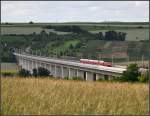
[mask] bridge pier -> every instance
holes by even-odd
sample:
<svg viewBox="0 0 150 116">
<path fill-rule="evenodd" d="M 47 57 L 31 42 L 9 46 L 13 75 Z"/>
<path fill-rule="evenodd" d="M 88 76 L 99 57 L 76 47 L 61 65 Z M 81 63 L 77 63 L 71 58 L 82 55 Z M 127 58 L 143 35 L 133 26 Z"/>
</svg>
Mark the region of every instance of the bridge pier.
<svg viewBox="0 0 150 116">
<path fill-rule="evenodd" d="M 70 76 L 71 80 L 73 77 L 77 77 L 76 73 L 76 69 L 70 68 Z"/>
<path fill-rule="evenodd" d="M 56 76 L 57 78 L 61 78 L 62 77 L 62 73 L 61 66 L 57 65 L 59 66 L 56 66 Z"/>
<path fill-rule="evenodd" d="M 71 79 L 70 70 L 72 69 L 68 68 L 68 78 Z"/>
<path fill-rule="evenodd" d="M 50 67 L 51 67 L 51 74 L 54 78 L 55 76 L 55 65 L 52 64 Z"/>
<path fill-rule="evenodd" d="M 80 70 L 78 70 L 78 77 L 82 78 L 83 80 L 84 78 L 84 71 Z"/>
<path fill-rule="evenodd" d="M 64 70 L 62 65 L 61 69 L 62 73 L 62 78 L 64 78 Z"/>
<path fill-rule="evenodd" d="M 51 76 L 52 74 L 52 67 L 50 63 L 48 66 L 48 71 L 49 69 Z"/>
<path fill-rule="evenodd" d="M 57 77 L 57 73 L 56 69 L 57 69 L 55 64 L 54 71 L 54 77 Z"/>
<path fill-rule="evenodd" d="M 76 69 L 76 74 L 78 78 L 79 76 L 79 71 L 80 70 Z"/>
<path fill-rule="evenodd" d="M 93 79 L 93 73 L 91 72 L 86 72 L 86 80 L 88 81 L 92 81 Z"/>
</svg>

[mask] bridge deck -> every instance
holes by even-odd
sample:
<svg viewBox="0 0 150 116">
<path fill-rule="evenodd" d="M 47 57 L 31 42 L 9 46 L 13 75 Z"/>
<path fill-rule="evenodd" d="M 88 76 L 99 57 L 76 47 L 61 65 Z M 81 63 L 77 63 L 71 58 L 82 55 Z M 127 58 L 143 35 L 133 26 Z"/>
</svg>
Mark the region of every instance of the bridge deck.
<svg viewBox="0 0 150 116">
<path fill-rule="evenodd" d="M 14 53 L 15 56 L 19 56 L 24 58 L 28 58 L 34 60 L 40 61 L 53 63 L 65 65 L 69 66 L 73 66 L 82 68 L 93 69 L 102 71 L 106 71 L 116 73 L 122 74 L 123 72 L 123 71 L 127 70 L 125 68 L 113 67 L 100 66 L 88 64 L 83 64 L 79 62 L 75 61 L 69 61 L 62 59 L 55 59 L 48 57 L 44 57 L 28 54 L 24 54 Z"/>
</svg>

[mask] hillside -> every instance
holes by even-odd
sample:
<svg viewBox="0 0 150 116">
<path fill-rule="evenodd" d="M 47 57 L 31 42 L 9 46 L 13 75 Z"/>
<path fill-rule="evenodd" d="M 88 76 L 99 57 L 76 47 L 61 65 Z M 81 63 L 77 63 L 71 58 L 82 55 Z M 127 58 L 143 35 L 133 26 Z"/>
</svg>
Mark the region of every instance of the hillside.
<svg viewBox="0 0 150 116">
<path fill-rule="evenodd" d="M 116 41 L 118 42 L 111 41 L 107 42 L 109 41 L 94 40 L 90 40 L 92 41 L 88 41 L 87 45 L 84 51 L 84 55 L 87 56 L 89 53 L 89 57 L 91 56 L 92 58 L 92 54 L 95 53 L 98 59 L 99 58 L 112 58 L 112 56 L 117 59 L 123 59 L 125 58 L 126 60 L 128 56 L 130 59 L 131 60 L 136 60 L 134 59 L 141 60 L 141 59 L 142 54 L 144 57 L 145 55 L 145 59 L 148 59 L 148 46 L 149 46 L 148 42 L 144 41 L 136 42 L 138 41 L 131 41 L 133 42 L 125 41 Z"/>
<path fill-rule="evenodd" d="M 7 115 L 29 115 L 27 114 L 34 115 L 47 115 L 58 114 L 56 115 L 64 114 L 69 115 L 74 114 L 81 114 L 85 115 L 90 114 L 104 114 L 133 115 L 141 115 L 148 114 L 148 85 L 144 84 L 134 83 L 135 84 L 128 83 L 94 82 L 75 81 L 63 80 L 51 80 L 47 78 L 43 79 L 37 78 L 38 79 L 32 78 L 2 78 L 2 114 Z"/>
<path fill-rule="evenodd" d="M 79 59 L 82 57 L 87 58 L 97 59 L 104 58 L 110 62 L 112 55 L 117 56 L 115 61 L 127 61 L 127 57 L 129 56 L 131 60 L 141 60 L 142 55 L 144 55 L 146 61 L 148 57 L 148 23 L 141 22 L 137 23 L 131 23 L 123 22 L 125 23 L 115 22 L 101 23 L 75 22 L 71 22 L 69 23 L 36 23 L 30 24 L 24 23 L 2 24 L 2 32 L 3 36 L 1 37 L 3 45 L 8 44 L 4 47 L 4 51 L 2 59 L 3 62 L 14 62 L 14 57 L 11 55 L 10 48 L 16 48 L 25 49 L 30 48 L 29 51 L 33 53 L 36 53 L 49 56 L 70 58 Z M 105 42 L 101 39 L 103 35 L 104 37 L 109 30 L 112 30 L 119 34 L 120 33 L 125 33 L 125 41 L 113 41 L 113 39 Z M 115 55 L 119 48 L 120 56 Z"/>
</svg>

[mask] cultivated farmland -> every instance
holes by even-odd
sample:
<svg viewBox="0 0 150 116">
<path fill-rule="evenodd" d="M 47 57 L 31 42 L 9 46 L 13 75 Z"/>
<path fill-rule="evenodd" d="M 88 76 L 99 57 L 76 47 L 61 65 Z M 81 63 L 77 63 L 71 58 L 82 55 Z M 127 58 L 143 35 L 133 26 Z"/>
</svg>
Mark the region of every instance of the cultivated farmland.
<svg viewBox="0 0 150 116">
<path fill-rule="evenodd" d="M 149 38 L 149 29 L 124 29 L 120 30 L 114 30 L 118 32 L 123 32 L 127 33 L 127 35 L 126 40 L 129 41 L 135 41 L 144 40 L 148 40 Z M 92 33 L 96 33 L 103 32 L 103 34 L 107 31 L 109 30 L 96 30 L 94 31 L 89 31 Z"/>
<path fill-rule="evenodd" d="M 1 28 L 2 32 L 3 35 L 8 34 L 18 34 L 16 35 L 21 34 L 33 34 L 31 33 L 36 32 L 38 34 L 43 30 L 45 30 L 48 34 L 50 32 L 54 32 L 61 35 L 68 34 L 68 32 L 64 32 L 56 31 L 52 29 L 44 29 L 41 27 L 33 27 L 35 26 L 31 27 L 14 27 L 10 26 L 12 27 L 3 27 Z"/>
<path fill-rule="evenodd" d="M 45 30 L 47 33 L 52 32 L 56 32 L 54 33 L 65 35 L 63 34 L 67 34 L 70 32 L 66 32 L 56 31 L 52 29 L 47 29 L 43 28 L 44 26 L 51 25 L 59 26 L 62 25 L 66 26 L 69 25 L 76 25 L 84 29 L 89 31 L 90 32 L 94 33 L 103 32 L 103 33 L 109 30 L 113 30 L 127 33 L 127 39 L 125 39 L 131 41 L 148 40 L 149 36 L 149 32 L 148 23 L 143 23 L 145 22 L 139 23 L 123 23 L 119 22 L 113 23 L 115 22 L 98 23 L 78 22 L 73 22 L 71 23 L 39 23 L 31 24 L 23 23 L 19 23 L 8 25 L 2 24 L 2 29 L 1 27 L 2 33 L 3 34 L 30 34 L 34 32 L 39 33 L 43 30 Z"/>
</svg>

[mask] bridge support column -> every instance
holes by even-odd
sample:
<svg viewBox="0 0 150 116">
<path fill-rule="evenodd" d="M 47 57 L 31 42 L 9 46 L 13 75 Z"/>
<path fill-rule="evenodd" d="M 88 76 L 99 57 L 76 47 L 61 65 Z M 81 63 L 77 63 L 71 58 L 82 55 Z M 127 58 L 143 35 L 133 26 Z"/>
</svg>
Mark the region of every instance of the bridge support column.
<svg viewBox="0 0 150 116">
<path fill-rule="evenodd" d="M 93 79 L 93 73 L 89 72 L 86 72 L 86 80 L 88 81 L 92 81 Z"/>
<path fill-rule="evenodd" d="M 32 61 L 29 61 L 29 70 L 32 75 Z"/>
<path fill-rule="evenodd" d="M 35 67 L 37 70 L 38 66 L 38 65 L 36 61 L 35 62 Z"/>
<path fill-rule="evenodd" d="M 64 78 L 64 75 L 63 66 L 61 67 L 62 73 L 62 78 Z"/>
<path fill-rule="evenodd" d="M 23 68 L 25 69 L 25 64 L 26 66 L 25 61 L 25 59 L 22 59 L 23 64 L 22 67 Z"/>
<path fill-rule="evenodd" d="M 27 63 L 27 70 L 30 71 L 30 69 L 29 64 L 30 64 L 28 60 Z"/>
<path fill-rule="evenodd" d="M 70 71 L 70 67 L 69 69 L 69 73 L 68 71 L 69 79 L 71 79 Z"/>
<path fill-rule="evenodd" d="M 79 72 L 77 68 L 76 71 L 76 76 L 79 77 Z"/>
<path fill-rule="evenodd" d="M 56 68 L 57 68 L 55 64 L 55 66 L 54 69 L 55 67 L 54 72 L 54 77 L 58 76 L 57 75 L 57 73 Z"/>
<path fill-rule="evenodd" d="M 34 60 L 34 68 L 36 68 L 36 62 Z"/>
<path fill-rule="evenodd" d="M 33 74 L 34 65 L 34 61 L 32 61 L 32 72 Z"/>
<path fill-rule="evenodd" d="M 25 68 L 27 71 L 28 67 L 27 60 L 25 58 Z"/>
<path fill-rule="evenodd" d="M 31 61 L 31 69 L 29 70 L 33 71 L 34 67 L 33 61 Z"/>
<path fill-rule="evenodd" d="M 76 71 L 76 69 L 72 68 L 68 68 L 70 69 L 69 72 L 70 78 L 68 79 L 72 79 L 72 78 L 77 76 Z"/>
<path fill-rule="evenodd" d="M 49 63 L 49 68 L 48 68 L 50 72 L 51 75 L 52 73 L 51 69 L 52 71 L 52 67 Z"/>
<path fill-rule="evenodd" d="M 42 64 L 45 66 L 43 66 L 46 70 L 47 68 L 46 64 L 47 65 L 48 64 L 44 63 Z"/>
<path fill-rule="evenodd" d="M 22 67 L 24 70 L 25 66 L 25 60 L 23 58 L 23 63 Z"/>
<path fill-rule="evenodd" d="M 84 71 L 80 70 L 78 70 L 78 77 L 82 78 L 83 80 L 84 78 Z"/>
</svg>

